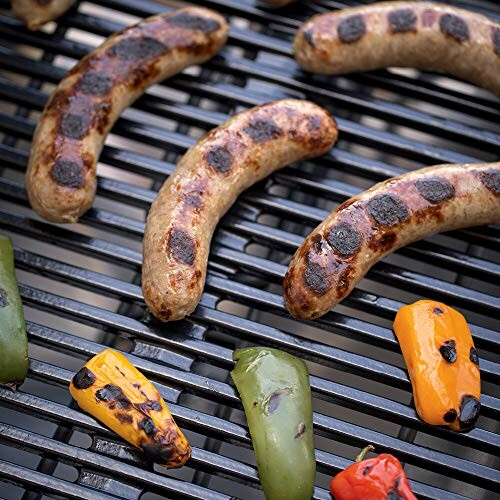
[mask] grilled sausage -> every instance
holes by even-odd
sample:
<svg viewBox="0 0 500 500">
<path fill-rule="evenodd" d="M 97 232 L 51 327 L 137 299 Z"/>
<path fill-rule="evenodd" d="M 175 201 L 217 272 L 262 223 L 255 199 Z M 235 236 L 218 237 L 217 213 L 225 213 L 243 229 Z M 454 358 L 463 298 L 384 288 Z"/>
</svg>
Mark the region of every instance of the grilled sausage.
<svg viewBox="0 0 500 500">
<path fill-rule="evenodd" d="M 438 3 L 424 2 L 382 2 L 314 16 L 299 29 L 294 42 L 294 50 L 297 61 L 307 71 L 324 74 L 341 74 L 359 71 L 364 71 L 393 66 L 408 67 L 444 72 L 474 83 L 500 95 L 500 25 L 480 14 Z"/>
<path fill-rule="evenodd" d="M 46 23 L 56 19 L 66 12 L 75 2 L 77 0 L 11 0 L 12 8 L 15 16 L 24 22 L 29 30 L 35 30 Z"/>
<path fill-rule="evenodd" d="M 146 303 L 157 318 L 164 321 L 181 319 L 192 312 L 200 300 L 203 291 L 210 243 L 216 224 L 242 191 L 276 170 L 290 163 L 320 155 L 329 149 L 338 137 L 336 124 L 326 111 L 311 102 L 288 99 L 259 106 L 234 116 L 224 124 L 210 132 L 189 150 L 180 161 L 175 171 L 164 184 L 152 205 L 147 221 L 143 247 L 143 293 Z"/>
<path fill-rule="evenodd" d="M 218 13 L 202 8 L 189 7 L 172 13 L 154 16 L 111 36 L 98 48 L 79 62 L 59 84 L 46 106 L 35 133 L 32 145 L 26 180 L 26 185 L 31 206 L 43 217 L 54 222 L 75 222 L 92 204 L 96 188 L 96 163 L 107 134 L 123 109 L 141 95 L 148 86 L 179 72 L 187 66 L 205 61 L 214 55 L 226 41 L 228 30 L 225 20 Z"/>
<path fill-rule="evenodd" d="M 292 316 L 302 319 L 313 319 L 321 316 L 346 297 L 372 266 L 386 255 L 403 246 L 436 233 L 477 225 L 500 222 L 500 162 L 487 164 L 443 165 L 417 170 L 381 183 L 343 203 L 326 218 L 306 239 L 292 259 L 283 284 L 286 307 Z"/>
</svg>

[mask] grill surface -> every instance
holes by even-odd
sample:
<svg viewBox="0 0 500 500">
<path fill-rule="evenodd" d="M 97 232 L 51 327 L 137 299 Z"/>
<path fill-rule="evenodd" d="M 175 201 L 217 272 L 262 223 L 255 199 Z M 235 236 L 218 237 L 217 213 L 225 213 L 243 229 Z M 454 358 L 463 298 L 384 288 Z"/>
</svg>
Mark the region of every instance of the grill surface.
<svg viewBox="0 0 500 500">
<path fill-rule="evenodd" d="M 280 287 L 288 261 L 303 237 L 338 203 L 378 181 L 414 168 L 443 162 L 490 161 L 500 152 L 499 102 L 484 91 L 444 77 L 412 71 L 384 71 L 338 78 L 305 75 L 292 59 L 290 41 L 296 28 L 310 15 L 356 3 L 312 0 L 275 12 L 251 0 L 198 1 L 227 15 L 232 22 L 229 45 L 212 61 L 153 88 L 119 119 L 100 158 L 98 196 L 95 205 L 76 226 L 55 226 L 42 221 L 29 210 L 23 184 L 30 138 L 44 103 L 57 82 L 72 65 L 110 33 L 137 19 L 169 8 L 149 1 L 109 0 L 82 3 L 46 32 L 29 33 L 7 13 L 7 0 L 0 0 L 0 158 L 0 230 L 12 236 L 16 246 L 16 262 L 28 325 L 31 365 L 28 379 L 17 393 L 0 388 L 0 496 L 11 499 L 51 497 L 96 499 L 123 498 L 263 498 L 242 408 L 229 377 L 232 349 L 248 345 L 269 345 L 284 349 L 307 360 L 311 372 L 318 469 L 315 497 L 327 499 L 329 477 L 349 464 L 359 448 L 372 442 L 379 451 L 393 452 L 404 462 L 416 494 L 423 498 L 494 498 L 500 489 L 499 456 L 500 446 L 499 353 L 499 228 L 476 228 L 437 236 L 404 249 L 375 266 L 349 299 L 323 318 L 310 324 L 294 321 L 285 314 Z M 140 289 L 141 240 L 146 213 L 162 181 L 172 172 L 179 157 L 203 133 L 246 107 L 288 96 L 313 99 L 339 118 L 340 144 L 321 159 L 288 167 L 244 194 L 220 224 L 213 241 L 206 290 L 201 304 L 188 320 L 161 326 L 146 313 Z M 465 312 L 481 358 L 484 410 L 476 428 L 465 435 L 423 425 L 411 405 L 411 387 L 391 325 L 395 312 L 404 303 L 423 297 L 439 299 Z M 149 465 L 142 456 L 86 414 L 79 411 L 66 389 L 73 372 L 107 345 L 124 351 L 157 385 L 194 447 L 189 466 L 173 472 Z M 500 19 L 496 1 L 453 2 Z"/>
</svg>

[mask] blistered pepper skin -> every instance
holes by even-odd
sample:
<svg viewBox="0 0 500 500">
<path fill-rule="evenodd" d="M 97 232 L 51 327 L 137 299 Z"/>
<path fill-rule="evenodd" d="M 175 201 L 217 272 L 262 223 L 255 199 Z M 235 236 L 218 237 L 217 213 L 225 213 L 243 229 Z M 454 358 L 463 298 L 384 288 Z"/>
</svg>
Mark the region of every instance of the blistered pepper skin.
<svg viewBox="0 0 500 500">
<path fill-rule="evenodd" d="M 114 350 L 106 349 L 89 360 L 83 368 L 74 375 L 69 387 L 70 393 L 82 409 L 95 417 L 131 444 L 143 450 L 149 459 L 170 468 L 181 467 L 190 457 L 191 448 L 187 440 L 176 424 L 169 410 L 158 391 L 149 380 L 130 363 L 126 357 Z"/>
<path fill-rule="evenodd" d="M 473 427 L 479 415 L 480 407 L 480 376 L 478 356 L 465 318 L 458 312 L 442 303 L 428 300 L 422 300 L 403 307 L 398 311 L 394 324 L 394 329 L 402 350 L 412 385 L 416 409 L 419 416 L 427 423 L 433 425 L 447 426 L 456 431 L 463 431 Z"/>
</svg>

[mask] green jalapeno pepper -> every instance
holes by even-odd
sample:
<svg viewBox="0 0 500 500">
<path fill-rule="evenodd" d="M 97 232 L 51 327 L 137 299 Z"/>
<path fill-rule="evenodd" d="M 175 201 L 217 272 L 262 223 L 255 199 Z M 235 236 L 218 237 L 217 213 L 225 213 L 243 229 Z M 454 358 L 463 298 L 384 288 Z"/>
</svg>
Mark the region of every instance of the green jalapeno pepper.
<svg viewBox="0 0 500 500">
<path fill-rule="evenodd" d="M 29 365 L 28 358 L 28 346 L 25 321 L 14 268 L 14 259 L 12 241 L 6 237 L 0 234 L 0 384 L 11 384 L 15 385 L 22 382 L 26 377 Z"/>
<path fill-rule="evenodd" d="M 266 500 L 310 500 L 313 494 L 315 478 L 315 457 L 313 439 L 312 408 L 308 369 L 303 361 L 287 353 L 275 349 L 255 347 L 237 350 L 233 355 L 236 365 L 231 374 L 242 399 L 256 456 L 259 473 Z"/>
</svg>

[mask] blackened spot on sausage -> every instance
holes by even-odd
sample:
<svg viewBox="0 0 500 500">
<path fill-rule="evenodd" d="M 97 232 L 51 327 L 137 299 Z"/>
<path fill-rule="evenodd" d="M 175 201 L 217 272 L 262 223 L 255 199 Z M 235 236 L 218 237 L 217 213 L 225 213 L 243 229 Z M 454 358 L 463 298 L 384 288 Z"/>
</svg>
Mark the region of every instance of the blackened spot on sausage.
<svg viewBox="0 0 500 500">
<path fill-rule="evenodd" d="M 457 412 L 454 408 L 450 409 L 445 413 L 443 417 L 444 421 L 448 423 L 452 423 L 456 420 L 457 416 Z"/>
<path fill-rule="evenodd" d="M 363 37 L 366 32 L 366 25 L 364 19 L 362 15 L 355 15 L 347 17 L 340 22 L 338 26 L 338 33 L 339 39 L 343 42 L 347 43 L 351 43 L 356 41 Z"/>
<path fill-rule="evenodd" d="M 196 245 L 194 239 L 190 236 L 188 232 L 182 229 L 174 227 L 170 232 L 168 239 L 167 247 L 175 258 L 191 266 L 194 262 Z"/>
<path fill-rule="evenodd" d="M 456 347 L 456 342 L 453 340 L 448 340 L 450 341 L 445 341 L 442 346 L 439 347 L 439 352 L 440 350 L 441 355 L 446 362 L 451 364 L 455 362 L 457 358 Z"/>
<path fill-rule="evenodd" d="M 468 27 L 466 23 L 461 17 L 451 14 L 445 14 L 440 17 L 439 23 L 440 29 L 442 33 L 449 36 L 458 42 L 466 42 L 469 38 L 469 31 Z"/>
<path fill-rule="evenodd" d="M 320 130 L 322 121 L 319 116 L 315 115 L 308 117 L 308 130 L 313 132 L 318 131 Z"/>
<path fill-rule="evenodd" d="M 183 199 L 185 203 L 189 206 L 193 208 L 198 209 L 201 207 L 202 203 L 201 197 L 198 194 L 194 193 L 187 193 L 183 195 Z"/>
<path fill-rule="evenodd" d="M 273 120 L 269 119 L 257 119 L 251 121 L 248 125 L 243 128 L 244 132 L 248 134 L 254 141 L 259 143 L 268 141 L 277 138 L 283 134 L 282 130 L 281 130 Z"/>
<path fill-rule="evenodd" d="M 84 182 L 84 177 L 82 169 L 76 162 L 69 160 L 57 160 L 51 170 L 51 176 L 53 180 L 62 186 L 74 188 L 81 188 Z"/>
<path fill-rule="evenodd" d="M 76 86 L 77 89 L 87 94 L 96 95 L 102 95 L 106 94 L 111 90 L 114 80 L 112 76 L 104 72 L 96 71 L 88 71 L 82 75 Z"/>
<path fill-rule="evenodd" d="M 135 38 L 128 38 L 120 41 L 110 49 L 110 53 L 126 60 L 135 60 L 142 62 L 148 59 L 152 59 L 158 56 L 168 50 L 167 46 L 154 38 L 148 37 L 137 37 Z"/>
<path fill-rule="evenodd" d="M 372 235 L 372 237 L 368 240 L 368 244 L 369 248 L 380 253 L 384 253 L 390 250 L 395 244 L 397 239 L 397 235 L 395 231 L 382 231 Z"/>
<path fill-rule="evenodd" d="M 472 427 L 478 419 L 481 405 L 479 400 L 473 396 L 469 395 L 465 395 L 462 399 L 460 407 L 459 420 L 461 429 L 466 429 Z"/>
<path fill-rule="evenodd" d="M 390 29 L 392 33 L 407 32 L 416 30 L 416 25 L 417 17 L 415 13 L 412 9 L 399 9 L 389 13 L 388 17 Z"/>
<path fill-rule="evenodd" d="M 81 139 L 87 134 L 90 122 L 90 115 L 83 112 L 79 114 L 69 113 L 63 113 L 60 124 L 60 133 L 66 137 L 77 139 Z"/>
<path fill-rule="evenodd" d="M 275 413 L 279 406 L 280 402 L 281 395 L 286 394 L 290 394 L 290 389 L 286 388 L 284 389 L 280 389 L 273 392 L 269 397 L 265 405 L 266 414 L 271 414 Z"/>
<path fill-rule="evenodd" d="M 444 312 L 441 308 L 435 307 L 433 311 L 434 311 L 434 313 L 439 315 L 444 314 Z"/>
<path fill-rule="evenodd" d="M 7 299 L 7 294 L 5 290 L 1 288 L 0 289 L 0 307 L 6 307 L 9 303 Z"/>
<path fill-rule="evenodd" d="M 162 409 L 161 405 L 158 401 L 154 400 L 149 400 L 149 398 L 146 402 L 142 403 L 138 403 L 134 404 L 135 408 L 139 411 L 144 414 L 149 414 L 149 412 L 153 410 L 158 411 Z"/>
<path fill-rule="evenodd" d="M 155 443 L 153 444 L 147 443 L 143 443 L 142 447 L 145 454 L 148 459 L 154 462 L 161 463 L 166 463 L 171 459 L 172 453 L 167 446 Z"/>
<path fill-rule="evenodd" d="M 471 362 L 472 362 L 477 365 L 479 365 L 479 359 L 478 354 L 475 348 L 471 346 L 470 351 L 470 355 L 469 355 Z"/>
<path fill-rule="evenodd" d="M 372 466 L 369 466 L 365 467 L 362 473 L 363 476 L 367 475 L 370 471 L 372 468 Z"/>
<path fill-rule="evenodd" d="M 209 149 L 205 155 L 205 159 L 208 164 L 217 171 L 222 173 L 226 173 L 232 168 L 233 160 L 231 153 L 225 146 L 215 145 Z"/>
<path fill-rule="evenodd" d="M 500 171 L 496 170 L 489 170 L 480 172 L 480 179 L 483 184 L 490 190 L 497 195 L 500 195 Z"/>
<path fill-rule="evenodd" d="M 314 40 L 312 32 L 309 30 L 304 30 L 303 34 L 304 38 L 309 45 L 314 48 L 316 46 Z"/>
<path fill-rule="evenodd" d="M 96 377 L 87 367 L 84 367 L 78 371 L 74 376 L 72 380 L 74 388 L 81 390 L 82 389 L 86 389 L 90 387 L 94 384 Z"/>
<path fill-rule="evenodd" d="M 419 180 L 416 182 L 416 186 L 421 196 L 431 203 L 439 203 L 451 198 L 455 195 L 455 188 L 450 182 L 444 179 L 433 178 L 431 179 Z"/>
<path fill-rule="evenodd" d="M 95 395 L 96 399 L 107 402 L 114 402 L 119 409 L 129 410 L 132 406 L 131 402 L 127 396 L 123 392 L 120 388 L 112 384 L 108 384 L 97 391 Z"/>
<path fill-rule="evenodd" d="M 294 439 L 301 439 L 306 430 L 306 426 L 304 423 L 300 423 L 299 425 L 298 432 L 294 437 Z"/>
<path fill-rule="evenodd" d="M 399 198 L 393 195 L 387 194 L 385 195 L 378 195 L 368 201 L 367 206 L 368 211 L 375 221 L 382 225 L 389 227 L 393 226 L 399 222 L 404 222 L 409 216 L 407 207 Z"/>
<path fill-rule="evenodd" d="M 220 24 L 217 20 L 193 15 L 186 12 L 180 12 L 180 13 L 169 16 L 166 19 L 167 22 L 184 28 L 203 31 L 205 33 L 210 33 L 219 29 L 220 28 Z"/>
<path fill-rule="evenodd" d="M 330 289 L 330 285 L 329 278 L 325 270 L 322 266 L 315 262 L 310 262 L 310 260 L 307 264 L 304 276 L 307 285 L 311 291 L 318 295 L 323 295 Z"/>
<path fill-rule="evenodd" d="M 152 419 L 148 417 L 146 417 L 141 420 L 140 420 L 138 424 L 140 429 L 142 429 L 148 437 L 154 437 L 156 433 L 157 429 Z"/>
<path fill-rule="evenodd" d="M 128 414 L 119 412 L 115 414 L 117 419 L 123 424 L 132 424 L 133 420 L 132 416 Z"/>
<path fill-rule="evenodd" d="M 358 251 L 362 241 L 361 233 L 352 225 L 345 222 L 341 222 L 332 228 L 327 237 L 327 240 L 336 252 L 344 256 L 352 255 Z"/>
<path fill-rule="evenodd" d="M 500 28 L 496 27 L 492 27 L 492 40 L 494 52 L 498 55 L 500 55 Z"/>
</svg>

